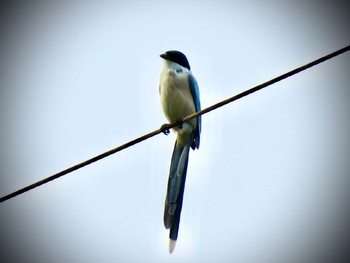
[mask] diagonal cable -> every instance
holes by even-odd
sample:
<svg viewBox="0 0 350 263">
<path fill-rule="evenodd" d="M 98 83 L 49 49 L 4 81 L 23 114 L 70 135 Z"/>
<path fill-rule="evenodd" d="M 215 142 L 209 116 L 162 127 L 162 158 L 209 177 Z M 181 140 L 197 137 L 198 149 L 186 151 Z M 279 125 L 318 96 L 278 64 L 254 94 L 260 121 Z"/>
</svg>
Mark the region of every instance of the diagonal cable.
<svg viewBox="0 0 350 263">
<path fill-rule="evenodd" d="M 192 114 L 183 118 L 172 124 L 164 124 L 158 129 L 151 132 L 126 143 L 103 153 L 89 159 L 50 176 L 46 178 L 11 193 L 0 198 L 0 203 L 22 194 L 33 189 L 56 179 L 100 160 L 111 155 L 143 141 L 161 133 L 167 134 L 170 129 L 192 119 L 228 104 L 236 100 L 240 99 L 275 83 L 299 73 L 316 65 L 324 62 L 350 50 L 350 45 L 347 46 L 322 57 L 306 64 L 281 75 L 270 80 L 245 91 L 234 96 L 219 102 L 198 112 Z"/>
</svg>

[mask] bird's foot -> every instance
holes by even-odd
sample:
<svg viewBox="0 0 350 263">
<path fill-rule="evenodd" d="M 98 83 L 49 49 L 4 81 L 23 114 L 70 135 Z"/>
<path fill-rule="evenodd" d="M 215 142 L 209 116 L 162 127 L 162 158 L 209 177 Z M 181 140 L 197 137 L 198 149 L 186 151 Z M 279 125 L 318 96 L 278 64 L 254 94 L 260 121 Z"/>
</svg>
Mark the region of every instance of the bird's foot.
<svg viewBox="0 0 350 263">
<path fill-rule="evenodd" d="M 162 132 L 166 135 L 167 135 L 171 132 L 170 131 L 168 127 L 168 124 L 163 124 L 160 129 L 161 129 Z"/>
<path fill-rule="evenodd" d="M 176 123 L 178 128 L 181 129 L 182 129 L 183 125 L 182 118 L 178 119 L 177 118 Z"/>
</svg>

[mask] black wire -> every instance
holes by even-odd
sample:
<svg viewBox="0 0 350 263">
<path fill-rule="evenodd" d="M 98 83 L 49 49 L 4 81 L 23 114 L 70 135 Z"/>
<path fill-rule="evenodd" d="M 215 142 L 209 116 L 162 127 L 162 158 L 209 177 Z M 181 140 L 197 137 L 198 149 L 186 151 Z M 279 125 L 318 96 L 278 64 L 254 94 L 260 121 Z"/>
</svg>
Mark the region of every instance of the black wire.
<svg viewBox="0 0 350 263">
<path fill-rule="evenodd" d="M 150 138 L 163 132 L 163 133 L 167 134 L 170 129 L 192 119 L 216 109 L 234 101 L 240 99 L 264 88 L 282 80 L 292 76 L 325 61 L 335 57 L 350 50 L 350 45 L 345 47 L 295 69 L 254 87 L 234 96 L 215 104 L 200 111 L 185 117 L 175 123 L 162 125 L 161 128 L 158 129 L 133 140 L 94 157 L 64 170 L 16 191 L 4 196 L 0 198 L 0 203 L 22 194 L 35 188 L 81 168 L 88 165 L 98 161 L 115 153 L 123 150 L 127 148 L 140 142 Z"/>
</svg>

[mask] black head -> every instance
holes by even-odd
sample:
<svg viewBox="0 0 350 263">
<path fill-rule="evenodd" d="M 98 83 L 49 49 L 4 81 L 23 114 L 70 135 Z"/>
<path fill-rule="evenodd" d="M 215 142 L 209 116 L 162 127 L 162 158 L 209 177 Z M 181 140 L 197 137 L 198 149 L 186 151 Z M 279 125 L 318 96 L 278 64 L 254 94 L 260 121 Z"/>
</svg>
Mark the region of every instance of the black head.
<svg viewBox="0 0 350 263">
<path fill-rule="evenodd" d="M 170 50 L 172 51 L 168 51 L 163 54 L 160 55 L 161 58 L 174 62 L 190 70 L 190 66 L 188 61 L 186 57 L 183 53 L 179 52 L 180 51 Z"/>
</svg>

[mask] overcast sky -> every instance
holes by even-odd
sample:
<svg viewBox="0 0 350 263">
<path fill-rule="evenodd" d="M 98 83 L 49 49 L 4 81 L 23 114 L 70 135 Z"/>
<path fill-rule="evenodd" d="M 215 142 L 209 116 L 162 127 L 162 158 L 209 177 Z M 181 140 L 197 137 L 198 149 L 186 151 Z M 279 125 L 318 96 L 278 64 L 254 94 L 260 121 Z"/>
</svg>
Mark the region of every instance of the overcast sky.
<svg viewBox="0 0 350 263">
<path fill-rule="evenodd" d="M 163 211 L 168 173 L 175 136 L 161 134 L 117 154 L 0 204 L 1 262 L 196 262 L 283 263 L 326 261 L 343 248 L 349 238 L 349 214 L 350 124 L 349 111 L 350 81 L 350 57 L 348 52 L 302 73 L 203 116 L 200 150 L 191 151 L 178 242 L 173 254 L 168 254 L 168 234 L 163 225 Z M 167 50 L 176 49 L 186 54 L 199 85 L 203 108 L 350 44 L 348 9 L 335 1 L 160 1 L 129 1 L 76 1 L 45 4 L 36 2 L 3 8 L 1 21 L 0 70 L 0 196 L 5 195 L 160 127 L 166 121 L 159 104 L 158 84 L 163 62 L 159 55 Z"/>
</svg>

